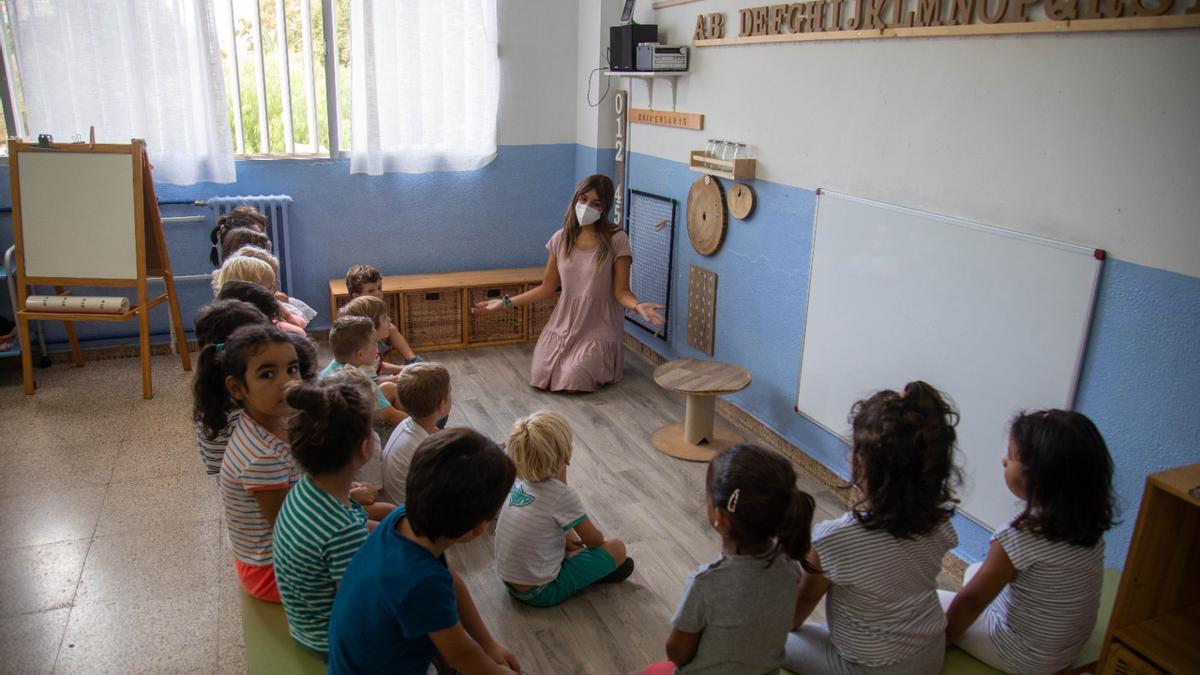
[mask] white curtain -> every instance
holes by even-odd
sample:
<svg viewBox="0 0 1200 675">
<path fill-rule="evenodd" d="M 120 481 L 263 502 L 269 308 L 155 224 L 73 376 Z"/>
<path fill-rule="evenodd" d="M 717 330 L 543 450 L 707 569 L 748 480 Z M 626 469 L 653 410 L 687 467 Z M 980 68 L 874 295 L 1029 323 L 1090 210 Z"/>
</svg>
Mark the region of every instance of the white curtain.
<svg viewBox="0 0 1200 675">
<path fill-rule="evenodd" d="M 156 182 L 185 185 L 203 181 L 230 183 L 235 180 L 232 143 L 212 0 L 9 0 L 18 66 L 28 119 L 28 136 L 51 133 L 57 142 L 70 142 L 74 136 L 87 139 L 89 127 L 95 126 L 97 142 L 128 143 L 131 138 L 146 139 Z"/>
<path fill-rule="evenodd" d="M 496 0 L 351 0 L 352 135 L 351 172 L 378 175 L 388 172 L 464 171 L 478 169 L 496 158 L 496 122 L 499 92 L 499 64 L 497 46 Z"/>
</svg>

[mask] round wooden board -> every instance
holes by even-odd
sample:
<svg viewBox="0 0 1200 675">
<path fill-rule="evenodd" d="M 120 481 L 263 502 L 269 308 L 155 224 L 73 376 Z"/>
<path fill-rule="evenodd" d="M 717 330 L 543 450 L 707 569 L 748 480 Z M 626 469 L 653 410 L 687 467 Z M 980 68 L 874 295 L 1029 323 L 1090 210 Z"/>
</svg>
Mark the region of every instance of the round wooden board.
<svg viewBox="0 0 1200 675">
<path fill-rule="evenodd" d="M 742 183 L 735 183 L 730 190 L 728 200 L 730 214 L 736 218 L 741 219 L 745 219 L 753 212 L 756 200 L 754 191 L 749 185 Z"/>
<path fill-rule="evenodd" d="M 718 452 L 743 441 L 736 431 L 720 423 L 714 424 L 714 438 L 711 442 L 700 445 L 689 444 L 685 439 L 684 425 L 680 422 L 660 428 L 652 434 L 652 445 L 660 452 L 679 459 L 696 462 L 708 462 Z"/>
<path fill-rule="evenodd" d="M 702 255 L 710 256 L 716 253 L 722 245 L 726 230 L 725 205 L 720 183 L 718 179 L 708 174 L 694 182 L 688 194 L 688 221 L 687 226 L 689 238 L 696 251 Z"/>
</svg>

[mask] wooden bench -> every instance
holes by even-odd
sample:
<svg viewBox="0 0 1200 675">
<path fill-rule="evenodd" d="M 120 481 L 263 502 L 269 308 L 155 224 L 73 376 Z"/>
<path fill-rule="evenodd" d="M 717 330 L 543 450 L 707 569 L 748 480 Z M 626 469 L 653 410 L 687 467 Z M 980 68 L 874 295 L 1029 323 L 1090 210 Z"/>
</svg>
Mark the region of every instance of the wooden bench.
<svg viewBox="0 0 1200 675">
<path fill-rule="evenodd" d="M 497 311 L 482 315 L 472 315 L 469 308 L 477 302 L 520 294 L 541 284 L 543 267 L 532 267 L 432 274 L 384 276 L 381 283 L 391 319 L 414 349 L 446 350 L 522 343 L 536 340 L 555 306 L 556 297 L 529 306 Z M 344 278 L 329 281 L 331 316 L 336 317 L 338 312 L 350 299 Z"/>
</svg>

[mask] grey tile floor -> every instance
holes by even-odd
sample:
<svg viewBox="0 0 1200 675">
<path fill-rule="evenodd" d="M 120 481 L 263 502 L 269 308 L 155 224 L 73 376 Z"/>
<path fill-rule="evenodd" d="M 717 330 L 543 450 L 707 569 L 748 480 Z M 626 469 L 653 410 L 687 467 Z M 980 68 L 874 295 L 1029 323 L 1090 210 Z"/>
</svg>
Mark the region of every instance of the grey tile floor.
<svg viewBox="0 0 1200 675">
<path fill-rule="evenodd" d="M 155 399 L 143 401 L 136 359 L 90 361 L 81 369 L 62 363 L 38 372 L 39 388 L 35 397 L 22 394 L 19 370 L 0 367 L 0 661 L 1 672 L 245 672 L 238 587 L 228 552 L 222 546 L 221 509 L 213 477 L 203 474 L 190 423 L 190 376 L 173 356 L 154 357 Z M 639 567 L 628 583 L 590 590 L 560 607 L 539 611 L 513 603 L 494 576 L 490 535 L 450 553 L 451 561 L 462 573 L 493 632 L 514 650 L 529 673 L 625 672 L 663 657 L 663 646 L 683 582 L 696 565 L 715 557 L 719 544 L 702 515 L 704 466 L 670 459 L 649 447 L 650 432 L 682 417 L 682 399 L 653 385 L 651 365 L 630 354 L 624 383 L 592 395 L 573 397 L 544 394 L 525 384 L 531 349 L 529 345 L 433 355 L 452 371 L 455 405 L 450 424 L 471 426 L 502 439 L 516 417 L 547 406 L 566 414 L 577 437 L 571 479 L 606 533 L 624 538 Z M 818 520 L 842 511 L 835 498 L 811 477 L 801 475 L 801 485 L 818 496 Z"/>
</svg>

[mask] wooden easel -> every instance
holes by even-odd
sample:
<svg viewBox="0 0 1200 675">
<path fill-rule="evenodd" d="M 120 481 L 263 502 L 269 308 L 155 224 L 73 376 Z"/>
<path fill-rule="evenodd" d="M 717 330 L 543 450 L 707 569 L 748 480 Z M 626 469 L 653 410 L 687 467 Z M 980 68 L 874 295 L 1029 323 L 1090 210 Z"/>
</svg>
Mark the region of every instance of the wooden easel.
<svg viewBox="0 0 1200 675">
<path fill-rule="evenodd" d="M 72 323 L 76 321 L 124 322 L 136 317 L 139 324 L 143 397 L 152 398 L 148 309 L 167 301 L 184 371 L 192 369 L 144 141 L 136 138 L 129 144 L 32 144 L 9 138 L 8 144 L 17 268 L 17 319 L 22 345 L 22 363 L 25 394 L 34 394 L 29 322 L 37 320 L 64 321 L 75 365 L 83 366 L 83 355 Z M 56 295 L 71 295 L 65 286 L 136 288 L 136 302 L 124 313 L 53 312 L 25 310 L 30 284 L 52 285 Z M 150 299 L 147 287 L 148 277 L 162 277 L 166 291 Z"/>
</svg>

